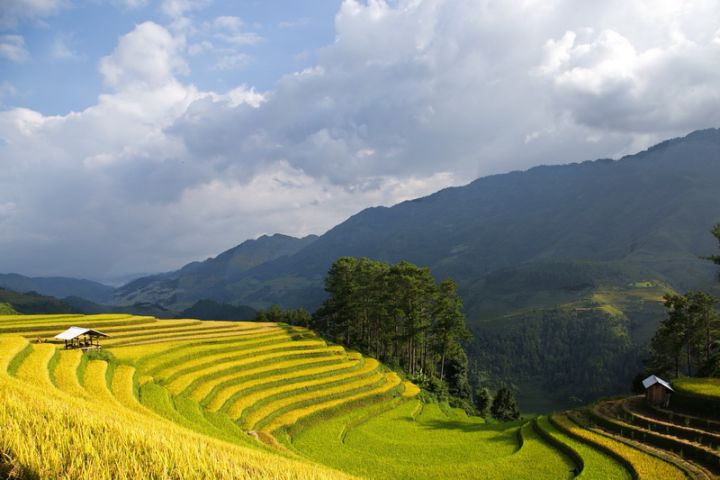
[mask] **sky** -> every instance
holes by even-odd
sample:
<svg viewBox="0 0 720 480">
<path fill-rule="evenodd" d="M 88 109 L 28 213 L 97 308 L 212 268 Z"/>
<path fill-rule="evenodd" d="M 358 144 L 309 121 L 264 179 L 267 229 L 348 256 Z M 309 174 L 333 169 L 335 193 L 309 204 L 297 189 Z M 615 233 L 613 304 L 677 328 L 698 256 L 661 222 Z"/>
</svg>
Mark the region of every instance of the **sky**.
<svg viewBox="0 0 720 480">
<path fill-rule="evenodd" d="M 37 276 L 61 275 L 100 279 L 175 269 L 190 261 L 201 260 L 261 234 L 318 235 L 366 207 L 393 204 L 485 176 L 541 165 L 620 157 L 696 129 L 720 127 L 720 0 L 604 0 L 334 0 L 1 0 L 0 5 L 0 271 Z"/>
</svg>

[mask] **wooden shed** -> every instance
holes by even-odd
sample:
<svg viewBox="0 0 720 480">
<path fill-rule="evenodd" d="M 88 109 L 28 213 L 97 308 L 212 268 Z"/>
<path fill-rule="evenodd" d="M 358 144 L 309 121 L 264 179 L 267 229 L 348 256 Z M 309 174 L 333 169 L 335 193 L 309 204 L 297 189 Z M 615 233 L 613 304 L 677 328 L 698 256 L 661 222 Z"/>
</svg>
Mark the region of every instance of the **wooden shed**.
<svg viewBox="0 0 720 480">
<path fill-rule="evenodd" d="M 60 340 L 64 340 L 66 349 L 76 348 L 80 348 L 84 350 L 100 348 L 99 339 L 101 337 L 108 337 L 108 335 L 93 329 L 73 326 L 53 338 Z"/>
<path fill-rule="evenodd" d="M 646 402 L 651 405 L 666 408 L 669 406 L 670 397 L 674 390 L 668 382 L 654 375 L 652 375 L 643 380 L 643 386 L 645 389 Z"/>
</svg>

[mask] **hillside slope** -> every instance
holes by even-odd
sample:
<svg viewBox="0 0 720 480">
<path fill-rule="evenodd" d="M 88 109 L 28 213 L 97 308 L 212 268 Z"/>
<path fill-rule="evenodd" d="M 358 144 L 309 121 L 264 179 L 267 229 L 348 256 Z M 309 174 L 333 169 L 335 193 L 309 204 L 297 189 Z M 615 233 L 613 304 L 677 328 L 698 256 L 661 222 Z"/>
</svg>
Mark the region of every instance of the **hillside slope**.
<svg viewBox="0 0 720 480">
<path fill-rule="evenodd" d="M 138 279 L 116 290 L 114 294 L 114 303 L 120 305 L 129 305 L 140 302 L 159 304 L 179 311 L 189 307 L 199 300 L 208 299 L 228 303 L 236 303 L 237 297 L 235 293 L 247 272 L 258 266 L 277 259 L 282 259 L 297 253 L 314 242 L 318 238 L 313 235 L 297 238 L 279 234 L 263 236 L 255 240 L 248 240 L 237 246 L 203 262 L 193 262 L 177 271 Z"/>
<path fill-rule="evenodd" d="M 171 305 L 188 295 L 262 306 L 274 303 L 315 308 L 323 298 L 322 278 L 333 261 L 342 255 L 363 256 L 390 262 L 405 260 L 431 267 L 436 276 L 456 278 L 466 299 L 471 319 L 479 321 L 483 298 L 496 296 L 496 290 L 513 288 L 525 292 L 546 288 L 545 279 L 536 273 L 551 272 L 552 289 L 580 291 L 604 279 L 615 285 L 654 277 L 680 290 L 709 285 L 714 269 L 697 257 L 715 249 L 707 230 L 720 219 L 720 129 L 697 131 L 683 138 L 666 141 L 643 152 L 616 161 L 606 160 L 559 166 L 550 166 L 478 179 L 467 186 L 446 189 L 432 195 L 390 207 L 368 208 L 301 247 L 293 255 L 285 251 L 275 257 L 267 256 L 250 268 L 227 271 L 223 260 L 252 242 L 247 242 L 203 264 L 191 264 L 169 276 L 178 285 L 174 288 L 165 278 L 148 277 L 127 285 L 116 293 L 116 300 L 130 302 L 142 291 L 149 301 Z M 527 276 L 528 264 L 534 272 Z"/>
<path fill-rule="evenodd" d="M 4 311 L 0 309 L 0 315 L 14 312 L 27 314 L 40 313 L 60 314 L 61 313 L 76 313 L 80 312 L 76 308 L 69 304 L 52 297 L 41 295 L 35 292 L 22 293 L 0 288 L 0 305 L 5 305 Z"/>
<path fill-rule="evenodd" d="M 94 281 L 64 277 L 29 277 L 17 274 L 10 273 L 8 274 L 0 274 L 0 288 L 4 288 L 18 292 L 28 292 L 33 291 L 45 295 L 61 298 L 77 296 L 98 303 L 105 303 L 111 299 L 114 288 Z"/>
</svg>

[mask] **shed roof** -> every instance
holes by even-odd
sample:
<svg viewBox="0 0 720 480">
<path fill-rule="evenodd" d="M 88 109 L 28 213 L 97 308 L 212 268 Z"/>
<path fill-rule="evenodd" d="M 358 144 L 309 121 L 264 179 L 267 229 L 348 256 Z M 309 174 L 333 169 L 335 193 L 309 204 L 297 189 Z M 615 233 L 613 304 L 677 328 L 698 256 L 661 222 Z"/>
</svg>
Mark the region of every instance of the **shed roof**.
<svg viewBox="0 0 720 480">
<path fill-rule="evenodd" d="M 108 337 L 108 335 L 96 330 L 90 329 L 88 328 L 72 326 L 63 332 L 59 334 L 54 337 L 55 339 L 64 340 L 71 340 L 80 336 L 83 335 L 97 336 Z"/>
<path fill-rule="evenodd" d="M 654 375 L 651 375 L 642 381 L 644 389 L 647 389 L 653 385 L 657 383 L 670 390 L 674 392 L 674 390 L 668 382 Z"/>
</svg>

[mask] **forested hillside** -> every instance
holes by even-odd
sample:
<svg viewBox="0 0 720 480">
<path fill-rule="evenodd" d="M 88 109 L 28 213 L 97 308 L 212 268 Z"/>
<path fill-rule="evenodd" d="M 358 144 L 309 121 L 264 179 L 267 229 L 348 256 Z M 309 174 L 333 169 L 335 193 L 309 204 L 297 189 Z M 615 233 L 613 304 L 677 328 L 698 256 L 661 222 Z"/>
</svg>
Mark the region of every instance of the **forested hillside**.
<svg viewBox="0 0 720 480">
<path fill-rule="evenodd" d="M 557 370 L 571 360 L 589 376 L 604 379 L 590 392 L 578 378 L 562 398 L 623 390 L 637 367 L 642 345 L 648 341 L 662 317 L 661 295 L 669 290 L 681 291 L 709 287 L 715 274 L 710 263 L 697 258 L 715 249 L 709 229 L 720 220 L 720 131 L 712 128 L 669 141 L 618 161 L 600 160 L 561 166 L 550 166 L 479 179 L 466 186 L 446 189 L 432 195 L 388 208 L 381 207 L 364 210 L 316 239 L 282 239 L 298 250 L 264 257 L 251 267 L 214 271 L 211 265 L 221 265 L 230 252 L 199 265 L 194 263 L 172 274 L 138 280 L 116 292 L 116 302 L 130 304 L 140 300 L 175 308 L 205 298 L 263 308 L 273 304 L 315 310 L 325 298 L 323 279 L 333 261 L 342 256 L 365 257 L 392 263 L 405 260 L 430 268 L 438 279 L 453 277 L 464 300 L 469 326 L 478 339 L 473 348 L 478 369 L 490 369 L 511 379 L 545 389 L 570 373 Z M 600 361 L 590 361 L 576 347 L 584 338 L 537 337 L 537 330 L 553 326 L 555 320 L 567 325 L 571 335 L 586 335 L 585 324 L 599 325 L 609 348 L 597 345 Z M 521 357 L 533 344 L 538 366 L 528 369 Z M 238 249 L 267 242 L 268 237 L 241 245 Z"/>
</svg>

